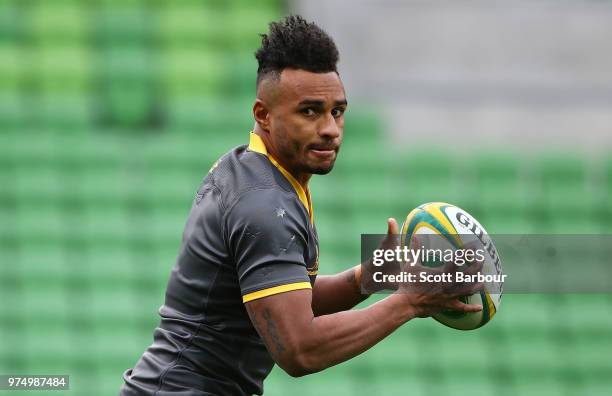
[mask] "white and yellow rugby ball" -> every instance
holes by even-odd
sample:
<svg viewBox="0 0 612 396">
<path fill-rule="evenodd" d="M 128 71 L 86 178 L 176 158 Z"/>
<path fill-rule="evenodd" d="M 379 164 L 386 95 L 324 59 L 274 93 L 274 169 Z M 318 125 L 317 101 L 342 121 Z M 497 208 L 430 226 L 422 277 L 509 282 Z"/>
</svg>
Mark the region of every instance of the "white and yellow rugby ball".
<svg viewBox="0 0 612 396">
<path fill-rule="evenodd" d="M 463 249 L 466 245 L 473 249 L 483 249 L 485 258 L 482 273 L 486 275 L 502 275 L 501 261 L 493 242 L 482 225 L 473 217 L 465 211 L 456 206 L 447 203 L 437 202 L 422 204 L 410 212 L 402 226 L 401 233 L 401 244 L 410 248 L 418 248 L 412 244 L 415 234 L 420 244 L 427 248 L 456 249 Z M 449 310 L 433 315 L 434 319 L 449 327 L 461 330 L 469 330 L 479 328 L 491 320 L 499 308 L 503 284 L 495 283 L 497 290 L 482 291 L 473 295 L 462 297 L 461 301 L 470 304 L 481 304 L 483 308 L 481 312 L 471 313 L 465 313 Z"/>
</svg>

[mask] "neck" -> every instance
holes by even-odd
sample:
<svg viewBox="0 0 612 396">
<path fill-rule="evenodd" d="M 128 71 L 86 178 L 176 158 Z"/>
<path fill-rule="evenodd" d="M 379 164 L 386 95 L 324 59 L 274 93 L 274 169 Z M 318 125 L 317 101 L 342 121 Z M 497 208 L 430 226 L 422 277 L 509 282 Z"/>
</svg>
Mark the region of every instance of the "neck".
<svg viewBox="0 0 612 396">
<path fill-rule="evenodd" d="M 253 129 L 254 133 L 260 136 L 267 150 L 269 155 L 273 157 L 281 166 L 291 174 L 302 187 L 306 191 L 308 187 L 309 178 L 313 175 L 309 173 L 301 173 L 295 172 L 283 158 L 276 151 L 270 140 L 269 132 L 264 131 L 260 126 L 256 123 Z"/>
</svg>

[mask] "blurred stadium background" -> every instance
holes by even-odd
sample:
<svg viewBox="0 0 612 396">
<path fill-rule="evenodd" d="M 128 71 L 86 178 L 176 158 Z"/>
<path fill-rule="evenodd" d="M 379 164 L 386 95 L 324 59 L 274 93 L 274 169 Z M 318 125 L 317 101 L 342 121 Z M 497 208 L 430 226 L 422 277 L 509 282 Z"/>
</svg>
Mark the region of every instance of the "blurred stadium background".
<svg viewBox="0 0 612 396">
<path fill-rule="evenodd" d="M 71 395 L 116 395 L 123 371 L 133 365 L 150 341 L 191 201 L 200 181 L 214 161 L 233 146 L 246 143 L 250 127 L 256 65 L 253 55 L 268 22 L 295 10 L 320 23 L 336 38 L 341 52 L 341 70 L 352 107 L 347 114 L 344 146 L 333 174 L 313 179 L 312 188 L 321 239 L 321 273 L 332 273 L 359 262 L 359 233 L 384 233 L 386 217 L 403 218 L 416 204 L 441 199 L 464 207 L 495 233 L 612 233 L 612 189 L 612 3 L 600 1 L 487 2 L 483 1 L 275 1 L 0 0 L 0 374 L 71 374 Z M 317 375 L 294 380 L 276 368 L 266 383 L 266 395 L 443 395 L 607 395 L 612 387 L 612 295 L 506 295 L 495 321 L 475 332 L 457 332 L 426 319 L 412 322 L 363 355 Z"/>
</svg>

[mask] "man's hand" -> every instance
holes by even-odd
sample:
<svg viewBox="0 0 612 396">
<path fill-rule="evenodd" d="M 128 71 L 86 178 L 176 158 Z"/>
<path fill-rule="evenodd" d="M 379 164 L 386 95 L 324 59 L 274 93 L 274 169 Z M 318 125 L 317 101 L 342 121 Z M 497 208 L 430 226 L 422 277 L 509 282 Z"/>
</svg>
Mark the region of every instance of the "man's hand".
<svg viewBox="0 0 612 396">
<path fill-rule="evenodd" d="M 396 290 L 396 293 L 407 295 L 406 300 L 412 307 L 416 317 L 427 317 L 444 310 L 450 309 L 465 312 L 477 312 L 483 309 L 481 305 L 467 304 L 460 301 L 460 297 L 473 294 L 483 289 L 483 283 L 428 282 L 378 283 L 373 281 L 373 272 L 381 272 L 385 275 L 396 275 L 402 272 L 413 273 L 418 280 L 418 274 L 424 272 L 428 275 L 445 275 L 447 279 L 456 279 L 455 273 L 459 271 L 472 275 L 482 271 L 483 262 L 476 262 L 460 267 L 451 262 L 447 263 L 443 266 L 434 268 L 424 266 L 419 262 L 414 263 L 386 262 L 381 266 L 374 266 L 372 258 L 361 265 L 361 279 L 360 283 L 362 292 L 371 293 L 383 290 Z M 394 218 L 389 218 L 387 222 L 387 234 L 379 246 L 379 249 L 389 249 L 393 250 L 400 245 L 399 225 Z M 421 246 L 418 240 L 413 237 L 412 246 Z"/>
<path fill-rule="evenodd" d="M 383 290 L 397 290 L 397 284 L 388 282 L 386 283 L 378 283 L 373 281 L 373 274 L 376 272 L 381 272 L 386 275 L 390 275 L 399 274 L 401 270 L 401 266 L 399 262 L 387 262 L 382 266 L 378 267 L 373 264 L 373 260 L 370 259 L 361 264 L 360 285 L 362 293 L 369 294 Z M 389 218 L 387 221 L 387 234 L 377 249 L 395 249 L 400 243 L 399 227 L 397 221 L 393 218 Z"/>
<path fill-rule="evenodd" d="M 408 295 L 408 302 L 413 308 L 414 316 L 419 317 L 427 317 L 441 311 L 449 309 L 466 313 L 482 311 L 482 306 L 478 304 L 466 304 L 459 300 L 460 297 L 474 294 L 484 288 L 484 283 L 463 282 L 459 283 L 452 281 L 447 282 L 409 282 L 400 283 L 397 292 Z M 405 272 L 414 274 L 418 278 L 419 273 L 424 272 L 432 278 L 436 276 L 452 280 L 456 279 L 456 273 L 460 271 L 470 275 L 476 274 L 482 270 L 484 261 L 476 261 L 460 267 L 453 262 L 447 262 L 444 266 L 431 268 L 424 266 L 419 262 L 412 265 L 403 262 L 402 268 Z M 415 237 L 413 245 L 420 246 Z"/>
</svg>

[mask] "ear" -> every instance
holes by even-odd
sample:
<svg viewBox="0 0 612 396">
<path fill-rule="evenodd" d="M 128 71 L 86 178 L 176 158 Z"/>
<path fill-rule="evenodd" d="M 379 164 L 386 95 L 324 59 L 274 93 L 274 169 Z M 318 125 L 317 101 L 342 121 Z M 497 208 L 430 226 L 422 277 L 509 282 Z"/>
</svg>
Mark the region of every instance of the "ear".
<svg viewBox="0 0 612 396">
<path fill-rule="evenodd" d="M 253 106 L 253 113 L 255 120 L 262 130 L 269 132 L 270 122 L 269 117 L 269 113 L 268 109 L 266 105 L 262 100 L 258 98 L 255 102 Z"/>
</svg>

